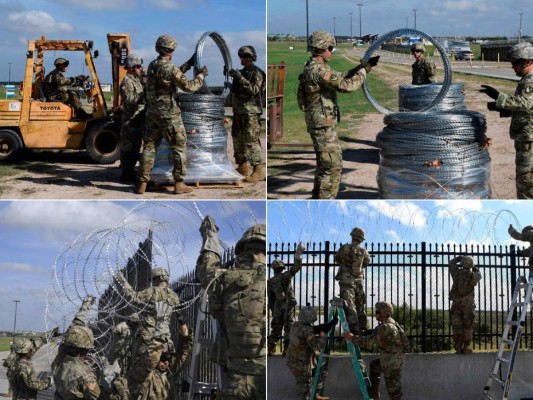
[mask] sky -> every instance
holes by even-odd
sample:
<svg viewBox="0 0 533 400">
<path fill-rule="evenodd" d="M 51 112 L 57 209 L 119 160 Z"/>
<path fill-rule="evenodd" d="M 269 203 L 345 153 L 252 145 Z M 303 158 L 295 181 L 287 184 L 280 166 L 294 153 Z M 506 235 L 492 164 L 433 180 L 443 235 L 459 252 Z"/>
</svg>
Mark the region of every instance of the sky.
<svg viewBox="0 0 533 400">
<path fill-rule="evenodd" d="M 416 28 L 432 36 L 517 36 L 520 25 L 520 14 L 522 11 L 522 35 L 533 35 L 533 27 L 531 23 L 533 16 L 533 2 L 521 0 L 392 0 L 307 0 L 309 9 L 309 33 L 320 29 L 333 33 L 335 24 L 335 35 L 350 35 L 350 24 L 354 36 L 359 36 L 359 8 L 356 4 L 361 4 L 361 34 L 382 34 L 405 27 L 414 28 L 414 9 L 416 9 Z M 289 2 L 282 0 L 268 0 L 268 15 L 267 30 L 269 34 L 278 33 L 306 35 L 306 0 L 294 0 Z"/>
<path fill-rule="evenodd" d="M 179 43 L 172 61 L 179 66 L 194 53 L 197 42 L 204 32 L 215 31 L 222 35 L 228 46 L 234 67 L 240 67 L 237 51 L 240 46 L 247 44 L 254 45 L 258 54 L 258 66 L 266 66 L 265 53 L 265 0 L 259 0 L 43 0 L 0 0 L 0 52 L 2 60 L 0 64 L 0 81 L 8 80 L 10 62 L 11 64 L 11 81 L 20 81 L 23 77 L 27 40 L 44 37 L 51 39 L 94 40 L 94 49 L 99 49 L 100 57 L 94 61 L 102 83 L 109 83 L 111 79 L 110 59 L 107 42 L 107 33 L 130 33 L 132 51 L 142 57 L 145 65 L 156 58 L 155 43 L 157 37 L 163 34 L 173 35 Z M 223 80 L 223 62 L 219 49 L 211 39 L 207 39 L 204 49 L 203 62 L 209 68 L 208 84 L 221 84 Z M 88 73 L 83 65 L 81 52 L 58 52 L 44 61 L 46 71 L 52 71 L 55 57 L 68 55 L 71 61 L 66 76 Z"/>
<path fill-rule="evenodd" d="M 145 239 L 147 220 L 155 229 L 156 243 L 169 242 L 159 253 L 167 252 L 171 276 L 177 277 L 180 272 L 190 271 L 194 268 L 201 244 L 201 237 L 198 230 L 203 217 L 210 214 L 219 225 L 222 245 L 233 246 L 247 228 L 256 223 L 265 223 L 265 206 L 263 201 L 230 201 L 176 202 L 172 201 L 144 202 L 124 201 L 120 202 L 100 201 L 0 201 L 0 330 L 13 331 L 15 304 L 12 300 L 19 300 L 17 314 L 17 331 L 26 330 L 44 331 L 47 318 L 54 317 L 47 315 L 47 291 L 62 278 L 76 278 L 76 296 L 82 297 L 86 294 L 95 294 L 95 287 L 106 285 L 110 275 L 105 267 L 114 269 L 134 253 L 137 244 Z M 56 294 L 51 290 L 48 294 L 48 304 L 56 302 L 65 294 Z M 157 263 L 166 267 L 164 257 L 159 256 Z"/>
</svg>

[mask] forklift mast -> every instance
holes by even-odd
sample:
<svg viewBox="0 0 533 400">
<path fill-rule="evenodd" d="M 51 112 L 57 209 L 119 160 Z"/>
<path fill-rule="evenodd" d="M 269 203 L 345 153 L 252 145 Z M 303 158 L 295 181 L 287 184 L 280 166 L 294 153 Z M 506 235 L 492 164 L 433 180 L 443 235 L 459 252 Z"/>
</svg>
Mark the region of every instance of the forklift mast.
<svg viewBox="0 0 533 400">
<path fill-rule="evenodd" d="M 117 111 L 121 103 L 120 92 L 120 84 L 126 73 L 124 66 L 125 59 L 130 52 L 130 34 L 107 34 L 109 50 L 111 54 L 111 59 L 113 86 L 113 110 Z"/>
</svg>

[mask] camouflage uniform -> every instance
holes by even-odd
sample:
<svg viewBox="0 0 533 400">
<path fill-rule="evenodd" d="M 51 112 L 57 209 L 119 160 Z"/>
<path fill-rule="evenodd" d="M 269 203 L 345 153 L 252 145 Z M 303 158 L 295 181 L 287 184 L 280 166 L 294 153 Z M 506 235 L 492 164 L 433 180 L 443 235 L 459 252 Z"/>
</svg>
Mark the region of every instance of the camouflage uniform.
<svg viewBox="0 0 533 400">
<path fill-rule="evenodd" d="M 285 353 L 288 345 L 291 326 L 294 320 L 296 301 L 291 283 L 292 278 L 299 272 L 302 266 L 301 260 L 295 259 L 293 264 L 288 271 L 283 272 L 284 264 L 278 260 L 274 260 L 271 267 L 274 268 L 274 276 L 268 280 L 267 284 L 268 302 L 268 306 L 272 313 L 271 328 L 271 333 L 268 339 L 269 352 L 273 352 L 277 343 L 281 338 L 282 332 L 284 329 L 284 335 L 283 352 Z M 277 262 L 282 266 L 277 268 L 273 264 Z"/>
<path fill-rule="evenodd" d="M 195 92 L 203 85 L 204 75 L 200 73 L 190 82 L 180 69 L 169 61 L 160 56 L 148 65 L 146 89 L 146 129 L 143 135 L 144 146 L 140 166 L 140 182 L 150 182 L 150 173 L 153 167 L 157 150 L 163 138 L 168 142 L 173 154 L 174 163 L 173 176 L 176 182 L 182 182 L 186 173 L 186 150 L 187 134 L 181 118 L 181 111 L 176 101 L 175 96 L 178 89 L 188 92 Z"/>
<path fill-rule="evenodd" d="M 449 295 L 452 302 L 450 310 L 450 318 L 452 326 L 456 352 L 466 354 L 471 353 L 470 344 L 472 339 L 475 322 L 475 306 L 474 291 L 476 286 L 481 279 L 481 275 L 477 267 L 473 266 L 473 261 L 471 257 L 458 256 L 449 261 L 449 272 L 453 280 L 453 284 Z"/>
<path fill-rule="evenodd" d="M 340 294 L 340 298 L 343 299 L 343 306 L 350 329 L 352 333 L 367 330 L 366 299 L 366 295 L 364 289 L 364 279 L 365 269 L 368 265 L 370 260 L 368 252 L 360 244 L 360 240 L 354 241 L 350 244 L 342 245 L 335 255 L 335 262 L 340 266 L 335 278 L 339 282 Z M 355 228 L 352 232 L 352 236 L 356 230 L 361 228 Z"/>
<path fill-rule="evenodd" d="M 120 92 L 122 99 L 122 106 L 123 112 L 122 116 L 121 137 L 121 169 L 124 171 L 132 171 L 139 157 L 142 139 L 143 112 L 145 105 L 144 89 L 139 78 L 131 74 L 126 74 L 120 85 Z"/>
<path fill-rule="evenodd" d="M 530 247 L 521 250 L 517 252 L 520 256 L 528 258 L 529 272 L 530 275 L 533 274 L 533 226 L 529 225 L 524 228 L 521 233 L 518 231 L 511 225 L 508 230 L 509 234 L 516 240 L 530 242 Z"/>
<path fill-rule="evenodd" d="M 50 385 L 50 379 L 41 380 L 43 379 L 38 379 L 35 373 L 33 365 L 30 359 L 26 358 L 19 358 L 14 364 L 10 381 L 13 392 L 13 399 L 18 400 L 32 400 L 37 398 L 37 391 L 47 389 Z"/>
<path fill-rule="evenodd" d="M 354 336 L 352 340 L 354 343 L 363 346 L 370 346 L 375 343 L 377 346 L 380 357 L 370 362 L 370 378 L 372 385 L 373 398 L 378 398 L 380 377 L 383 372 L 387 391 L 392 400 L 401 400 L 403 395 L 402 391 L 401 374 L 405 358 L 405 353 L 409 351 L 409 344 L 407 336 L 401 326 L 391 317 L 383 321 L 380 321 L 377 327 L 373 330 L 371 334 L 362 336 Z"/>
<path fill-rule="evenodd" d="M 225 373 L 223 377 L 222 399 L 266 399 L 266 356 L 265 352 L 266 336 L 266 294 L 265 225 L 256 225 L 248 229 L 236 245 L 234 265 L 230 268 L 219 263 L 221 259 L 217 249 L 217 245 L 209 246 L 207 235 L 211 234 L 218 245 L 218 228 L 210 217 L 206 217 L 201 227 L 204 244 L 196 265 L 196 274 L 204 290 L 209 284 L 209 308 L 215 318 L 219 321 L 226 345 Z M 259 252 L 254 252 L 247 247 L 250 241 L 258 241 L 263 249 Z M 206 233 L 205 222 L 209 218 L 212 223 L 210 230 Z"/>
<path fill-rule="evenodd" d="M 305 87 L 305 118 L 307 130 L 311 137 L 316 155 L 316 166 L 312 199 L 334 199 L 339 189 L 342 170 L 342 151 L 337 136 L 336 125 L 340 116 L 337 103 L 337 92 L 346 93 L 353 92 L 361 87 L 366 77 L 366 72 L 363 67 L 352 73 L 339 73 L 335 71 L 319 57 L 313 57 L 306 63 L 302 76 Z M 320 34 L 329 35 L 324 32 L 315 32 L 311 36 Z"/>
<path fill-rule="evenodd" d="M 12 344 L 10 353 L 6 359 L 4 359 L 4 361 L 2 365 L 6 368 L 6 373 L 8 381 L 8 388 L 7 397 L 11 396 L 12 391 L 10 383 L 10 378 L 12 370 L 16 360 L 16 354 L 14 351 L 14 344 Z"/>
<path fill-rule="evenodd" d="M 113 351 L 116 358 L 120 367 L 120 375 L 126 376 L 129 370 L 131 363 L 132 352 L 131 350 L 132 338 L 132 334 L 131 330 L 126 322 L 121 322 L 113 329 L 114 339 Z"/>
<path fill-rule="evenodd" d="M 431 60 L 426 58 L 422 55 L 420 60 L 416 60 L 412 65 L 412 85 L 423 85 L 433 83 L 435 82 L 436 64 Z"/>
<path fill-rule="evenodd" d="M 78 94 L 72 90 L 68 90 L 68 87 L 72 85 L 76 82 L 77 78 L 73 77 L 67 79 L 60 70 L 54 69 L 44 79 L 43 91 L 46 98 L 52 101 L 58 101 L 72 106 L 76 110 L 82 109 L 82 105 Z"/>
</svg>

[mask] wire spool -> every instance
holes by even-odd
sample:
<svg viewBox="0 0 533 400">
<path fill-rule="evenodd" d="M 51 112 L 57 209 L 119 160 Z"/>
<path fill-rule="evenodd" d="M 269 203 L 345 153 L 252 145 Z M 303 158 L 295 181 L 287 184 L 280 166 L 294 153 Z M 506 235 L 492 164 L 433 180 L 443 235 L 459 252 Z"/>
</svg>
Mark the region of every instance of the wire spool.
<svg viewBox="0 0 533 400">
<path fill-rule="evenodd" d="M 438 95 L 442 89 L 442 84 L 437 84 L 417 85 L 403 84 L 399 86 L 399 111 L 421 111 L 429 103 L 433 101 Z M 455 84 L 451 84 L 446 96 L 432 110 L 432 112 L 454 111 L 459 110 L 467 110 L 464 101 L 464 86 L 461 82 Z"/>
<path fill-rule="evenodd" d="M 209 37 L 213 40 L 221 52 L 224 62 L 226 74 L 225 74 L 224 89 L 221 96 L 228 96 L 231 86 L 229 72 L 232 68 L 232 63 L 230 51 L 223 37 L 218 32 L 205 32 L 197 42 L 195 54 L 195 68 L 200 69 L 204 66 L 202 58 L 206 39 Z M 200 93 L 212 93 L 211 89 L 205 84 Z"/>
<path fill-rule="evenodd" d="M 486 121 L 484 115 L 476 112 L 459 110 L 452 113 L 418 112 L 408 112 L 389 114 L 383 119 L 387 126 L 377 135 L 377 145 L 381 148 L 378 175 L 378 185 L 380 197 L 387 199 L 450 199 L 491 198 L 490 181 L 490 157 L 487 149 L 481 149 L 486 141 Z"/>
</svg>

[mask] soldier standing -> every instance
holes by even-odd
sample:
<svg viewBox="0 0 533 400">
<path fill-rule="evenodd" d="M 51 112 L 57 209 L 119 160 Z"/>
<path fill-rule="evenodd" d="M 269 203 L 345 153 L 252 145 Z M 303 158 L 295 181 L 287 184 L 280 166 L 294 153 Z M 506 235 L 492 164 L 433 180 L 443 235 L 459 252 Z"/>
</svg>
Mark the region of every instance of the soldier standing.
<svg viewBox="0 0 533 400">
<path fill-rule="evenodd" d="M 405 353 L 409 351 L 409 341 L 403 329 L 392 317 L 393 309 L 392 304 L 385 302 L 379 302 L 375 304 L 375 317 L 378 322 L 378 326 L 370 334 L 362 336 L 358 336 L 348 332 L 344 334 L 345 338 L 358 345 L 369 346 L 376 343 L 380 357 L 372 360 L 370 363 L 370 379 L 372 387 L 369 394 L 372 399 L 379 399 L 380 395 L 379 393 L 380 375 L 384 373 L 386 388 L 391 400 L 401 400 L 403 396 L 401 380 L 401 374 L 405 358 Z"/>
<path fill-rule="evenodd" d="M 232 134 L 235 159 L 238 165 L 237 171 L 246 177 L 245 182 L 254 183 L 265 179 L 265 172 L 260 139 L 261 125 L 260 118 L 264 105 L 261 100 L 264 95 L 266 75 L 254 62 L 258 59 L 254 46 L 247 45 L 239 48 L 238 52 L 243 70 L 230 69 L 229 74 L 233 79 L 231 90 L 233 97 L 233 113 Z M 253 170 L 250 175 L 250 166 Z"/>
<path fill-rule="evenodd" d="M 78 94 L 74 91 L 68 89 L 68 87 L 82 83 L 88 78 L 86 76 L 80 75 L 76 77 L 66 78 L 64 75 L 70 62 L 64 58 L 57 58 L 54 62 L 55 69 L 48 74 L 44 80 L 43 90 L 46 100 L 62 102 L 73 107 L 75 111 L 75 118 L 87 119 L 93 116 L 85 112 L 82 107 L 81 101 Z"/>
<path fill-rule="evenodd" d="M 305 112 L 305 118 L 308 132 L 312 139 L 316 156 L 316 166 L 312 199 L 335 199 L 340 184 L 342 169 L 342 152 L 337 136 L 336 125 L 340 120 L 340 114 L 337 102 L 337 92 L 345 93 L 353 92 L 362 86 L 367 74 L 377 62 L 378 57 L 371 59 L 368 63 L 361 61 L 361 65 L 343 74 L 334 71 L 328 64 L 333 53 L 336 43 L 334 36 L 323 31 L 315 31 L 308 37 L 308 50 L 312 53 L 312 57 L 305 65 L 304 70 L 299 79 L 298 100 L 301 110 Z"/>
<path fill-rule="evenodd" d="M 335 255 L 335 262 L 340 266 L 335 278 L 339 283 L 340 293 L 340 297 L 343 301 L 343 307 L 350 330 L 352 333 L 356 334 L 367 329 L 366 301 L 366 295 L 364 289 L 365 270 L 369 263 L 370 259 L 367 250 L 360 245 L 365 239 L 365 233 L 363 229 L 356 227 L 351 231 L 352 243 L 343 245 Z"/>
<path fill-rule="evenodd" d="M 141 148 L 142 136 L 142 130 L 144 122 L 144 115 L 145 101 L 144 88 L 140 80 L 143 59 L 133 54 L 129 54 L 126 58 L 124 64 L 127 73 L 120 84 L 120 92 L 122 101 L 121 136 L 121 156 L 120 165 L 122 172 L 121 179 L 131 181 L 137 181 L 137 174 L 135 170 L 135 165 L 139 158 L 139 153 Z"/>
<path fill-rule="evenodd" d="M 510 137 L 515 141 L 514 145 L 516 153 L 515 158 L 516 177 L 517 199 L 533 199 L 533 145 L 533 113 L 532 109 L 533 99 L 533 46 L 528 42 L 522 42 L 513 46 L 508 53 L 508 58 L 516 75 L 521 77 L 514 95 L 507 95 L 488 85 L 482 85 L 481 91 L 496 101 L 487 103 L 488 110 L 500 112 L 500 117 L 511 117 L 510 132 Z"/>
<path fill-rule="evenodd" d="M 299 272 L 302 266 L 301 254 L 305 249 L 303 243 L 300 243 L 296 251 L 293 265 L 288 271 L 284 272 L 285 264 L 280 260 L 275 260 L 271 263 L 271 267 L 274 271 L 274 276 L 267 281 L 268 306 L 272 313 L 271 328 L 271 333 L 268 339 L 268 355 L 274 354 L 276 350 L 276 344 L 281 338 L 284 330 L 283 343 L 283 355 L 285 355 L 289 341 L 290 330 L 295 316 L 295 311 L 296 301 L 291 283 L 292 278 Z"/>
<path fill-rule="evenodd" d="M 425 46 L 422 42 L 412 43 L 411 52 L 415 58 L 415 61 L 412 65 L 412 85 L 421 85 L 430 84 L 435 82 L 436 65 L 432 60 L 425 58 L 424 54 L 425 50 Z"/>
<path fill-rule="evenodd" d="M 474 266 L 473 257 L 465 256 L 459 256 L 449 260 L 449 272 L 453 280 L 453 284 L 450 293 L 450 299 L 452 303 L 450 310 L 450 316 L 455 344 L 455 349 L 457 354 L 471 354 L 472 350 L 470 346 L 472 339 L 475 320 L 475 305 L 474 294 L 475 288 L 481 279 L 481 275 L 478 268 Z"/>
<path fill-rule="evenodd" d="M 18 400 L 35 400 L 37 397 L 37 391 L 46 389 L 53 384 L 53 380 L 52 376 L 47 379 L 37 379 L 31 359 L 35 351 L 35 344 L 28 339 L 20 339 L 15 344 L 15 351 L 17 358 L 13 366 L 11 373 L 10 383 L 13 391 L 13 399 Z"/>
<path fill-rule="evenodd" d="M 2 365 L 6 368 L 6 373 L 8 381 L 8 392 L 3 395 L 5 397 L 12 397 L 12 389 L 10 384 L 10 380 L 11 372 L 15 363 L 16 359 L 16 354 L 14 350 L 15 346 L 14 343 L 11 343 L 10 350 L 10 352 L 8 356 L 4 361 Z"/>
<path fill-rule="evenodd" d="M 222 392 L 222 399 L 266 399 L 266 356 L 265 352 L 266 332 L 266 226 L 262 224 L 255 225 L 246 230 L 242 237 L 236 244 L 234 265 L 230 268 L 221 264 L 220 247 L 218 233 L 219 229 L 211 217 L 207 216 L 202 223 L 200 230 L 203 240 L 202 250 L 196 264 L 196 274 L 205 290 L 209 288 L 209 304 L 210 310 L 220 323 L 226 345 L 226 371 L 223 377 Z"/>
<path fill-rule="evenodd" d="M 186 172 L 186 150 L 187 134 L 181 118 L 181 111 L 175 99 L 176 92 L 178 88 L 187 92 L 196 92 L 203 84 L 204 80 L 208 73 L 207 67 L 203 67 L 192 81 L 189 81 L 180 68 L 171 63 L 172 57 L 177 45 L 175 38 L 169 35 L 162 35 L 157 39 L 155 47 L 160 56 L 150 63 L 148 67 L 146 86 L 146 130 L 143 135 L 144 146 L 140 164 L 139 186 L 135 189 L 137 194 L 143 194 L 150 179 L 150 173 L 153 167 L 157 150 L 163 138 L 167 141 L 172 151 L 174 163 L 173 176 L 175 181 L 174 194 L 190 193 L 193 189 L 184 184 L 184 179 Z"/>
<path fill-rule="evenodd" d="M 518 252 L 518 255 L 528 258 L 529 272 L 530 275 L 533 274 L 533 226 L 529 225 L 523 228 L 522 232 L 517 231 L 511 224 L 508 229 L 508 233 L 509 233 L 511 237 L 517 240 L 529 242 L 531 247 L 523 249 Z"/>
</svg>

